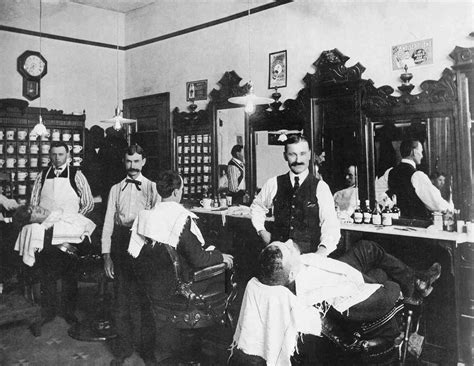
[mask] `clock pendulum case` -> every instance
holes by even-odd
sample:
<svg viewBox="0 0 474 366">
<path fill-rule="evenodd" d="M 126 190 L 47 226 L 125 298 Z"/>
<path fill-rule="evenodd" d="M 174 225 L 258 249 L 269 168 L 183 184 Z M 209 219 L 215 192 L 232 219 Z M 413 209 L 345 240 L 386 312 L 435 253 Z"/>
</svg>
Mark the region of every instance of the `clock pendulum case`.
<svg viewBox="0 0 474 366">
<path fill-rule="evenodd" d="M 37 99 L 40 95 L 40 79 L 47 74 L 47 61 L 39 52 L 33 51 L 26 51 L 17 58 L 17 70 L 23 77 L 23 88 L 22 95 L 30 101 Z"/>
</svg>

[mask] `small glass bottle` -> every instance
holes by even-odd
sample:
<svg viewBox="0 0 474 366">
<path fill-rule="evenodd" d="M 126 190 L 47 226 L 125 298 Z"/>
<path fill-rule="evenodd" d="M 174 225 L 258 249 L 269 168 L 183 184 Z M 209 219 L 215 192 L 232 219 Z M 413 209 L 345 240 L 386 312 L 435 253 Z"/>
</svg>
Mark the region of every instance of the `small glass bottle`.
<svg viewBox="0 0 474 366">
<path fill-rule="evenodd" d="M 397 198 L 395 194 L 394 194 L 392 198 L 393 204 L 393 206 L 391 210 L 392 212 L 392 219 L 399 219 L 401 214 L 400 210 L 397 205 Z"/>
<path fill-rule="evenodd" d="M 392 224 L 392 213 L 390 208 L 388 205 L 384 207 L 384 208 L 381 215 L 382 215 L 382 225 L 385 226 L 391 226 Z"/>
<path fill-rule="evenodd" d="M 372 224 L 377 225 L 381 225 L 382 223 L 382 218 L 380 208 L 377 202 L 375 205 L 372 215 Z"/>
<path fill-rule="evenodd" d="M 354 223 L 359 224 L 363 223 L 363 213 L 360 207 L 360 201 L 358 198 L 356 202 L 356 207 L 353 215 Z"/>
<path fill-rule="evenodd" d="M 366 224 L 370 224 L 372 219 L 372 212 L 370 208 L 370 202 L 369 200 L 365 200 L 365 206 L 363 209 L 363 223 Z"/>
</svg>

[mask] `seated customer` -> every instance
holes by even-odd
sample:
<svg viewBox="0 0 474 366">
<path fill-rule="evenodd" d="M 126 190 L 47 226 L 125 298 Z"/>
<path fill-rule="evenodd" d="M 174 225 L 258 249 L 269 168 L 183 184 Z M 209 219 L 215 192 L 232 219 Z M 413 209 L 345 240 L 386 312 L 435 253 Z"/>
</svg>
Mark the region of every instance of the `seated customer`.
<svg viewBox="0 0 474 366">
<path fill-rule="evenodd" d="M 29 266 L 34 266 L 38 269 L 41 288 L 41 310 L 43 323 L 53 320 L 56 314 L 56 282 L 59 277 L 62 281 L 62 292 L 64 307 L 64 319 L 71 324 L 77 322 L 75 311 L 77 292 L 76 270 L 77 266 L 77 249 L 73 244 L 78 244 L 91 235 L 95 228 L 95 224 L 83 215 L 76 213 L 65 213 L 60 209 L 52 212 L 40 206 L 27 205 L 18 207 L 13 216 L 13 223 L 22 227 L 15 244 L 15 249 L 23 258 L 23 262 Z"/>
<path fill-rule="evenodd" d="M 190 271 L 224 262 L 230 269 L 233 264 L 233 256 L 214 250 L 205 250 L 205 241 L 195 221 L 197 216 L 183 207 L 180 203 L 183 192 L 183 180 L 177 172 L 171 171 L 165 171 L 160 174 L 156 183 L 157 190 L 162 199 L 153 209 L 140 212 L 134 222 L 128 252 L 135 258 L 134 267 L 137 279 L 144 288 L 153 306 L 175 294 L 178 285 L 170 255 L 167 248 L 171 247 L 177 252 L 181 266 L 183 280 L 188 281 Z M 162 334 L 162 329 L 165 324 L 155 317 L 157 335 Z M 160 338 L 161 345 L 164 350 L 169 349 L 163 342 L 169 340 Z"/>
<path fill-rule="evenodd" d="M 310 327 L 301 316 L 308 316 L 307 308 L 318 304 L 323 321 L 328 309 L 322 309 L 321 304 L 325 303 L 346 322 L 359 323 L 371 322 L 384 316 L 394 307 L 402 292 L 407 302 L 416 304 L 431 293 L 433 284 L 441 275 L 441 265 L 434 263 L 428 271 L 417 272 L 386 252 L 374 242 L 362 241 L 355 244 L 350 250 L 337 260 L 326 258 L 314 253 L 300 255 L 295 245 L 290 240 L 284 243 L 275 242 L 264 248 L 259 257 L 260 269 L 258 278 L 251 279 L 246 288 L 238 323 L 234 337 L 233 346 L 245 354 L 258 356 L 266 360 L 268 365 L 290 365 L 290 359 L 296 347 L 296 338 L 299 333 L 317 334 L 317 326 Z M 397 324 L 392 320 L 373 332 L 372 337 L 393 341 L 399 333 Z M 268 302 L 268 298 L 274 291 L 272 286 L 285 286 L 286 295 L 277 297 Z M 304 314 L 300 309 L 306 309 Z"/>
</svg>

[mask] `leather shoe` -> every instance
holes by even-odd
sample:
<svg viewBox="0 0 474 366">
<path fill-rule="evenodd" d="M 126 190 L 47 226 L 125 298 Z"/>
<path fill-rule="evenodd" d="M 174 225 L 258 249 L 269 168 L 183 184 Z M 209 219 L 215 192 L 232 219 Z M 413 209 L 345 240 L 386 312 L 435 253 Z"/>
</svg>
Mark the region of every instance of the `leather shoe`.
<svg viewBox="0 0 474 366">
<path fill-rule="evenodd" d="M 438 263 L 434 263 L 428 270 L 424 271 L 417 272 L 415 276 L 416 276 L 415 285 L 415 290 L 423 297 L 427 297 L 431 292 L 433 290 L 432 285 L 435 281 L 439 279 L 441 274 L 441 265 Z"/>
</svg>

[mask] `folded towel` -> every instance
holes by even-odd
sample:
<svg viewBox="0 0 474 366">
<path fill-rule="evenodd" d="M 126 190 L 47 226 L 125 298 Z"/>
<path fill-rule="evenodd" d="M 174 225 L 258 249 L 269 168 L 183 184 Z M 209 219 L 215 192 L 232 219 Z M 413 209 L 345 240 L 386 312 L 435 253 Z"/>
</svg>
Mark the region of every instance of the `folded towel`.
<svg viewBox="0 0 474 366">
<path fill-rule="evenodd" d="M 23 257 L 23 262 L 30 267 L 34 265 L 35 261 L 35 252 L 43 250 L 43 246 L 45 231 L 45 227 L 37 223 L 32 223 L 34 224 L 25 225 L 20 232 L 15 243 L 14 249 L 19 252 L 19 255 Z"/>
</svg>

